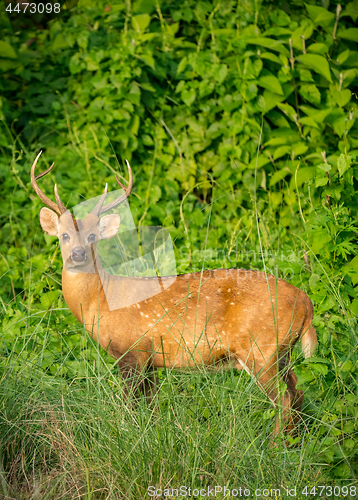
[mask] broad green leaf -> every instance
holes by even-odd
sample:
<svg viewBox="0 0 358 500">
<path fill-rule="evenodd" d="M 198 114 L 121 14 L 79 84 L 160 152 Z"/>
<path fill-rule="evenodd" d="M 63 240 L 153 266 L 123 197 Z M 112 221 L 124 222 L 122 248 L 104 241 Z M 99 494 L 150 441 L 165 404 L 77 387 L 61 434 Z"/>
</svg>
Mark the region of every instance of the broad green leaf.
<svg viewBox="0 0 358 500">
<path fill-rule="evenodd" d="M 329 172 L 331 169 L 332 168 L 330 164 L 326 163 L 322 163 L 322 164 L 317 165 L 317 169 L 318 168 L 324 171 L 325 172 Z"/>
<path fill-rule="evenodd" d="M 342 38 L 348 40 L 356 42 L 358 42 L 358 28 L 349 28 L 344 30 L 338 31 L 337 36 L 338 38 Z"/>
<path fill-rule="evenodd" d="M 300 105 L 300 109 L 313 119 L 314 119 L 315 122 L 319 124 L 325 121 L 327 117 L 331 114 L 332 110 L 331 108 L 321 109 L 320 110 L 306 105 L 302 105 L 301 107 Z"/>
<path fill-rule="evenodd" d="M 172 24 L 167 24 L 165 27 L 166 31 L 169 35 L 174 36 L 177 32 L 179 28 L 179 23 L 174 23 Z"/>
<path fill-rule="evenodd" d="M 293 144 L 291 148 L 293 153 L 295 154 L 295 157 L 302 155 L 308 150 L 308 145 L 303 142 L 298 142 L 300 143 Z M 311 170 L 311 167 L 305 167 L 308 168 Z"/>
<path fill-rule="evenodd" d="M 279 109 L 281 109 L 287 117 L 288 116 L 291 120 L 295 121 L 295 119 L 297 115 L 296 110 L 286 102 L 287 103 L 280 103 L 277 105 Z"/>
<path fill-rule="evenodd" d="M 248 166 L 249 169 L 261 168 L 263 166 L 269 163 L 270 163 L 270 159 L 267 156 L 260 154 L 259 155 L 257 158 L 256 156 L 253 158 Z"/>
<path fill-rule="evenodd" d="M 327 374 L 328 372 L 328 367 L 326 364 L 314 363 L 310 363 L 309 365 L 311 369 L 315 372 L 323 375 L 323 376 Z"/>
<path fill-rule="evenodd" d="M 224 81 L 227 75 L 228 69 L 227 65 L 225 64 L 221 64 L 218 71 L 216 74 L 216 79 L 220 85 L 223 81 Z"/>
<path fill-rule="evenodd" d="M 303 49 L 302 36 L 304 37 L 306 41 L 311 37 L 314 29 L 314 26 L 310 20 L 306 19 L 300 27 L 295 30 L 291 37 L 293 46 L 295 48 L 302 51 Z"/>
<path fill-rule="evenodd" d="M 83 61 L 80 53 L 75 53 L 71 58 L 69 64 L 69 68 L 72 75 L 79 73 L 86 68 L 86 63 Z"/>
<path fill-rule="evenodd" d="M 343 88 L 347 88 L 355 79 L 357 75 L 358 71 L 354 69 L 347 69 L 349 70 L 344 70 L 339 73 L 339 79 L 341 73 L 343 76 L 343 82 L 342 86 Z"/>
<path fill-rule="evenodd" d="M 162 192 L 161 188 L 157 185 L 152 185 L 150 191 L 150 199 L 151 203 L 157 203 L 160 198 L 162 194 Z"/>
<path fill-rule="evenodd" d="M 315 182 L 316 187 L 325 186 L 326 186 L 329 180 L 329 178 L 327 177 L 320 177 L 322 178 L 317 178 Z"/>
<path fill-rule="evenodd" d="M 305 116 L 307 117 L 301 117 L 299 120 L 299 121 L 302 125 L 306 125 L 310 127 L 316 128 L 316 129 L 320 130 L 320 126 L 313 117 L 309 116 Z"/>
<path fill-rule="evenodd" d="M 16 68 L 18 65 L 18 60 L 10 59 L 0 59 L 0 68 L 3 72 L 7 72 L 11 69 Z"/>
<path fill-rule="evenodd" d="M 179 74 L 184 71 L 187 65 L 187 56 L 183 57 L 178 65 L 177 70 L 177 74 Z"/>
<path fill-rule="evenodd" d="M 271 186 L 275 185 L 277 183 L 283 179 L 288 175 L 291 174 L 290 169 L 289 171 L 288 167 L 284 167 L 284 168 L 274 173 L 271 177 L 269 184 Z M 285 146 L 282 147 L 277 149 L 286 148 L 288 148 Z"/>
<path fill-rule="evenodd" d="M 139 56 L 136 56 L 140 59 L 153 69 L 155 69 L 155 62 L 153 56 L 148 54 L 143 54 Z"/>
<path fill-rule="evenodd" d="M 265 111 L 267 112 L 275 107 L 280 102 L 284 100 L 284 96 L 269 91 L 264 89 L 263 96 L 265 103 Z"/>
<path fill-rule="evenodd" d="M 316 86 L 317 85 L 304 84 L 306 85 L 301 85 L 300 92 L 301 96 L 309 102 L 313 104 L 319 104 L 321 101 L 321 96 L 320 92 Z"/>
<path fill-rule="evenodd" d="M 278 78 L 273 75 L 263 75 L 265 76 L 262 76 L 257 80 L 257 84 L 273 93 L 280 94 L 278 95 L 283 95 L 283 91 L 280 83 L 278 79 Z"/>
<path fill-rule="evenodd" d="M 248 43 L 265 47 L 270 49 L 281 53 L 289 57 L 290 55 L 289 51 L 287 50 L 282 41 L 264 37 L 258 37 L 256 38 L 248 38 L 247 41 Z"/>
<path fill-rule="evenodd" d="M 315 235 L 311 245 L 311 250 L 315 253 L 320 253 L 323 248 L 324 250 L 327 245 L 327 244 L 331 242 L 331 236 L 327 230 L 328 229 L 321 229 L 314 232 Z M 320 288 L 319 286 L 318 291 L 318 293 Z"/>
<path fill-rule="evenodd" d="M 307 51 L 310 52 L 318 54 L 324 54 L 328 53 L 329 49 L 329 48 L 326 44 L 322 43 L 313 43 L 307 47 Z"/>
<path fill-rule="evenodd" d="M 337 165 L 340 176 L 341 176 L 350 168 L 352 161 L 352 157 L 344 154 L 342 153 L 338 159 L 337 161 Z"/>
<path fill-rule="evenodd" d="M 95 71 L 99 70 L 99 64 L 95 61 L 89 56 L 88 55 L 85 59 L 86 63 L 86 69 L 89 71 Z"/>
<path fill-rule="evenodd" d="M 320 25 L 323 24 L 329 24 L 334 22 L 335 18 L 335 14 L 322 7 L 313 5 L 305 4 L 309 15 L 313 22 Z"/>
<path fill-rule="evenodd" d="M 336 60 L 337 60 L 339 64 L 343 64 L 348 58 L 350 53 L 350 50 L 348 49 L 346 49 L 338 55 Z"/>
<path fill-rule="evenodd" d="M 315 83 L 315 81 L 311 73 L 312 72 L 307 69 L 301 68 L 298 69 L 300 81 L 303 82 L 310 82 Z"/>
<path fill-rule="evenodd" d="M 358 51 L 355 51 L 350 49 L 349 55 L 345 62 L 345 66 L 353 68 L 358 67 Z"/>
<path fill-rule="evenodd" d="M 350 306 L 351 310 L 354 315 L 358 316 L 358 298 L 356 299 L 354 299 Z M 357 275 L 358 276 L 358 272 Z M 358 277 L 356 278 L 358 279 Z"/>
<path fill-rule="evenodd" d="M 320 288 L 321 278 L 318 274 L 312 273 L 309 279 L 309 283 L 310 287 L 313 291 L 317 289 L 317 287 Z"/>
<path fill-rule="evenodd" d="M 76 39 L 77 43 L 82 49 L 86 50 L 88 45 L 88 41 L 90 32 L 88 31 L 82 31 L 77 35 Z"/>
<path fill-rule="evenodd" d="M 264 52 L 259 56 L 263 59 L 266 59 L 277 63 L 281 65 L 282 63 L 278 56 L 270 52 Z"/>
<path fill-rule="evenodd" d="M 346 372 L 351 371 L 354 365 L 353 364 L 351 360 L 347 360 L 342 364 L 341 369 L 342 372 Z M 351 310 L 353 310 L 353 303 L 351 306 Z M 357 301 L 358 303 L 358 299 L 354 299 Z"/>
<path fill-rule="evenodd" d="M 315 378 L 313 374 L 309 371 L 305 371 L 305 372 L 297 374 L 297 382 L 296 386 L 301 386 L 314 380 Z"/>
<path fill-rule="evenodd" d="M 132 25 L 133 29 L 139 33 L 142 32 L 142 34 L 149 25 L 151 20 L 151 19 L 149 14 L 138 14 L 140 15 L 133 16 L 131 20 Z"/>
<path fill-rule="evenodd" d="M 330 82 L 332 82 L 328 61 L 324 57 L 320 55 L 314 54 L 303 54 L 298 56 L 298 60 L 303 64 L 314 70 L 316 73 L 320 74 L 326 78 Z"/>
<path fill-rule="evenodd" d="M 17 55 L 14 49 L 8 42 L 0 40 L 0 57 L 15 59 L 17 58 Z"/>
<path fill-rule="evenodd" d="M 58 33 L 52 43 L 52 48 L 53 50 L 57 50 L 66 48 L 71 47 L 74 45 L 75 41 L 73 36 L 68 34 L 66 37 L 63 33 Z"/>
<path fill-rule="evenodd" d="M 156 92 L 155 88 L 149 83 L 141 83 L 140 86 L 142 89 L 150 92 Z"/>
<path fill-rule="evenodd" d="M 131 129 L 134 135 L 136 136 L 138 135 L 138 131 L 140 122 L 140 119 L 138 115 L 134 115 L 132 118 L 132 122 Z"/>
<path fill-rule="evenodd" d="M 357 255 L 348 263 L 344 266 L 342 270 L 350 276 L 352 280 L 352 282 L 355 286 L 358 282 L 358 255 Z M 354 299 L 357 300 L 358 302 L 358 299 Z"/>
<path fill-rule="evenodd" d="M 291 152 L 291 146 L 279 146 L 275 151 L 273 155 L 273 159 L 275 160 L 282 157 Z M 277 173 L 273 175 L 275 175 L 279 172 L 275 172 Z M 274 179 L 274 176 L 273 177 Z"/>
<path fill-rule="evenodd" d="M 290 35 L 292 31 L 288 28 L 278 27 L 274 27 L 272 28 L 268 28 L 270 29 L 264 31 L 263 34 L 265 36 L 272 36 L 272 35 L 276 37 L 284 35 Z"/>
<path fill-rule="evenodd" d="M 145 146 L 150 146 L 154 145 L 154 142 L 151 136 L 147 134 L 144 134 L 141 139 L 142 139 L 143 144 L 147 145 Z"/>
<path fill-rule="evenodd" d="M 353 0 L 347 4 L 345 9 L 343 11 L 340 16 L 341 18 L 346 16 L 350 16 L 354 22 L 356 22 L 358 18 L 358 5 L 357 0 Z"/>
<path fill-rule="evenodd" d="M 297 174 L 293 175 L 291 179 L 290 186 L 291 189 L 296 189 L 296 183 L 298 187 L 299 187 L 307 181 L 313 178 L 314 176 L 314 169 L 311 167 L 302 167 L 297 170 Z M 297 156 L 302 153 L 297 153 L 295 152 Z"/>
<path fill-rule="evenodd" d="M 290 24 L 291 20 L 288 14 L 282 10 L 280 9 L 275 9 L 270 13 L 270 18 L 276 25 L 281 26 L 286 26 Z"/>
<path fill-rule="evenodd" d="M 332 95 L 335 101 L 338 105 L 340 107 L 344 107 L 351 99 L 352 94 L 350 90 L 349 89 L 345 89 L 341 91 L 336 90 L 332 92 Z"/>
<path fill-rule="evenodd" d="M 189 89 L 191 90 L 183 90 L 181 94 L 181 97 L 184 102 L 187 106 L 189 106 L 195 101 L 196 97 L 196 93 L 194 89 Z"/>
</svg>

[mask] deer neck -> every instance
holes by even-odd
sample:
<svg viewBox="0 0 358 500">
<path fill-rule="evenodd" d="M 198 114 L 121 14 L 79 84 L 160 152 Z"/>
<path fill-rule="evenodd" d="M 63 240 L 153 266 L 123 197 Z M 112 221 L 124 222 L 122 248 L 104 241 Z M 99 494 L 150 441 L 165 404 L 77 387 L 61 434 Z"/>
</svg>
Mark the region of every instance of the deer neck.
<svg viewBox="0 0 358 500">
<path fill-rule="evenodd" d="M 79 321 L 83 323 L 83 317 L 88 315 L 89 312 L 95 308 L 98 312 L 99 307 L 103 311 L 108 308 L 102 284 L 111 278 L 102 267 L 96 246 L 92 245 L 91 251 L 92 255 L 88 260 L 85 265 L 77 267 L 71 267 L 69 263 L 64 262 L 62 274 L 62 288 L 64 297 L 67 304 L 72 312 Z"/>
</svg>

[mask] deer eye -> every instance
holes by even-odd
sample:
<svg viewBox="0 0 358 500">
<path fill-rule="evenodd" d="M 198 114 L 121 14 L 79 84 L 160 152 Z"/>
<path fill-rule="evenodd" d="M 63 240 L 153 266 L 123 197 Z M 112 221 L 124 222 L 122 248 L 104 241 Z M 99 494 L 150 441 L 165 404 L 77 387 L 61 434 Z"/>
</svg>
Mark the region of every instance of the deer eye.
<svg viewBox="0 0 358 500">
<path fill-rule="evenodd" d="M 68 241 L 70 240 L 70 236 L 66 233 L 63 233 L 62 236 L 63 241 Z"/>
<path fill-rule="evenodd" d="M 93 243 L 96 239 L 96 235 L 92 233 L 88 238 L 88 242 L 91 243 Z"/>
</svg>

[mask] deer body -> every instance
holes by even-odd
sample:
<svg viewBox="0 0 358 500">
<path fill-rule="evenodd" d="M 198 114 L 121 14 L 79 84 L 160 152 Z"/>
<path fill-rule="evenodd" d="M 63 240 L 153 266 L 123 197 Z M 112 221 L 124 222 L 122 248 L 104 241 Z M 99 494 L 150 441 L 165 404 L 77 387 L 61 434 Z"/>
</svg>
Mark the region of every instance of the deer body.
<svg viewBox="0 0 358 500">
<path fill-rule="evenodd" d="M 300 411 L 303 393 L 296 389 L 296 375 L 287 367 L 291 351 L 297 341 L 301 340 L 305 357 L 311 355 L 317 343 L 316 333 L 312 325 L 313 307 L 308 295 L 286 282 L 261 272 L 236 269 L 220 269 L 180 275 L 172 283 L 172 278 L 121 277 L 109 275 L 103 270 L 97 251 L 97 241 L 114 237 L 119 228 L 120 216 L 115 214 L 99 216 L 123 201 L 129 195 L 132 185 L 131 167 L 129 185 L 124 197 L 103 207 L 107 189 L 94 209 L 84 220 L 75 220 L 62 203 L 55 188 L 56 204 L 47 198 L 38 188 L 36 180 L 51 169 L 35 177 L 34 171 L 39 154 L 31 170 L 32 185 L 43 201 L 60 215 L 46 208 L 41 208 L 40 221 L 43 229 L 49 234 L 59 236 L 64 264 L 62 278 L 64 298 L 75 317 L 84 325 L 93 338 L 117 360 L 124 373 L 130 373 L 135 370 L 163 367 L 182 368 L 193 368 L 198 365 L 214 365 L 229 358 L 237 369 L 244 369 L 254 376 L 273 402 L 278 404 L 277 375 L 286 382 L 287 389 L 283 399 L 284 417 L 288 428 L 292 429 L 298 418 L 297 412 L 291 415 L 291 409 Z M 127 299 L 128 305 L 113 310 L 108 303 L 108 296 Z M 158 280 L 162 291 L 157 294 Z M 135 300 L 144 296 L 151 298 Z"/>
<path fill-rule="evenodd" d="M 308 331 L 313 315 L 313 308 L 306 294 L 282 280 L 275 281 L 275 277 L 260 272 L 232 269 L 224 269 L 200 272 L 178 276 L 175 282 L 161 293 L 145 300 L 114 311 L 110 310 L 101 284 L 106 279 L 110 280 L 116 294 L 128 294 L 131 290 L 135 293 L 141 288 L 147 290 L 157 278 L 122 277 L 94 274 L 74 274 L 64 268 L 62 279 L 64 299 L 79 322 L 84 322 L 87 330 L 117 360 L 133 350 L 141 353 L 142 363 L 157 367 L 167 366 L 176 368 L 193 367 L 198 364 L 214 364 L 222 358 L 231 355 L 237 357 L 239 369 L 249 362 L 254 360 L 262 366 L 267 361 L 274 358 L 277 352 L 276 337 L 278 342 L 278 350 L 281 355 L 294 345 L 304 332 Z M 288 309 L 293 314 L 286 314 Z"/>
</svg>

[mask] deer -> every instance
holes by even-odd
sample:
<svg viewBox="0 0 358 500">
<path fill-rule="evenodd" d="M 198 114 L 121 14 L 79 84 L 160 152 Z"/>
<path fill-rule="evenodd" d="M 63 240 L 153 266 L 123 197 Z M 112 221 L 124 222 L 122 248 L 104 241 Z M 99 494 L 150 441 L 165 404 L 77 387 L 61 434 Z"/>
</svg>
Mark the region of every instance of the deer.
<svg viewBox="0 0 358 500">
<path fill-rule="evenodd" d="M 304 392 L 296 388 L 297 378 L 290 366 L 291 353 L 296 343 L 301 340 L 303 354 L 306 358 L 312 355 L 318 343 L 315 329 L 312 325 L 313 305 L 307 294 L 286 281 L 261 271 L 238 269 L 218 269 L 206 270 L 170 277 L 112 276 L 103 269 L 96 246 L 100 240 L 113 238 L 117 234 L 121 221 L 119 214 L 107 213 L 128 199 L 133 187 L 133 173 L 127 161 L 129 177 L 127 188 L 115 179 L 124 192 L 110 203 L 105 204 L 107 184 L 97 204 L 83 220 L 75 218 L 62 202 L 55 183 L 54 192 L 56 202 L 50 200 L 39 188 L 37 181 L 52 170 L 54 163 L 45 171 L 35 176 L 35 170 L 41 151 L 31 166 L 31 185 L 45 206 L 40 211 L 40 224 L 46 234 L 59 238 L 63 262 L 62 287 L 64 299 L 72 313 L 92 337 L 115 359 L 124 378 L 131 381 L 134 373 L 145 372 L 152 376 L 158 368 L 193 369 L 199 366 L 214 367 L 229 360 L 237 370 L 246 370 L 273 403 L 274 407 L 282 409 L 281 425 L 277 416 L 274 435 L 278 434 L 282 424 L 285 433 L 294 433 L 300 418 Z M 118 309 L 110 309 L 107 299 L 108 295 L 133 298 L 133 303 Z M 149 298 L 135 302 L 138 291 L 143 292 Z M 152 293 L 159 280 L 161 285 L 159 293 Z M 279 388 L 278 381 L 284 383 L 284 394 Z"/>
</svg>

